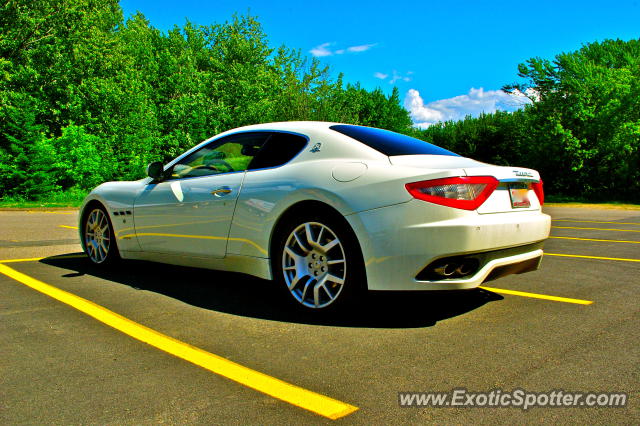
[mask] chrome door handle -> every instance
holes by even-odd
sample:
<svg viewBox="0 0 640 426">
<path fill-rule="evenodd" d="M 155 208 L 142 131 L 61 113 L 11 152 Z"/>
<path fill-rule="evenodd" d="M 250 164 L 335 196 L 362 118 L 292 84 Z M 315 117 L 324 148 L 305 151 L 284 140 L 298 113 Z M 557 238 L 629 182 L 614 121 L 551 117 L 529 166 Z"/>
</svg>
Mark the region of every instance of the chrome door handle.
<svg viewBox="0 0 640 426">
<path fill-rule="evenodd" d="M 232 192 L 231 188 L 224 186 L 225 187 L 221 187 L 212 191 L 211 190 L 211 194 L 217 197 L 221 197 L 227 195 Z"/>
</svg>

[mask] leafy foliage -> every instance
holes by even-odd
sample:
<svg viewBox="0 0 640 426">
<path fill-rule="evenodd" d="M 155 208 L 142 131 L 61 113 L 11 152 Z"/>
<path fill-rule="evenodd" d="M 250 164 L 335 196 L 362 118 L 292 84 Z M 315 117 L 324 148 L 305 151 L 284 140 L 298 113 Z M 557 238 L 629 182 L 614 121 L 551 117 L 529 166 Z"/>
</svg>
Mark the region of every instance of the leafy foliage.
<svg viewBox="0 0 640 426">
<path fill-rule="evenodd" d="M 336 121 L 376 126 L 402 132 L 410 131 L 411 122 L 406 111 L 401 107 L 398 91 L 387 97 L 379 90 L 369 92 L 357 86 L 343 86 L 342 77 L 331 78 L 329 70 L 314 59 L 310 61 L 298 52 L 284 47 L 272 49 L 259 23 L 252 16 L 235 16 L 230 22 L 199 27 L 189 22 L 162 34 L 140 13 L 124 21 L 117 0 L 5 0 L 0 12 L 0 198 L 43 199 L 55 192 L 88 189 L 105 180 L 140 178 L 148 161 L 157 160 L 167 161 L 205 138 L 234 127 L 270 121 L 313 120 Z"/>
<path fill-rule="evenodd" d="M 397 88 L 388 97 L 379 89 L 368 91 L 358 85 L 344 84 L 342 74 L 333 79 L 327 67 L 284 46 L 272 49 L 258 21 L 253 16 L 235 16 L 229 23 L 198 26 L 188 22 L 165 33 L 155 29 L 141 13 L 125 21 L 117 0 L 1 0 L 0 17 L 0 199 L 46 199 L 57 193 L 79 194 L 104 180 L 140 178 L 147 163 L 153 160 L 167 161 L 207 137 L 238 126 L 272 121 L 317 120 L 367 125 L 410 134 L 464 155 L 495 164 L 527 166 L 541 170 L 548 193 L 593 199 L 640 200 L 640 41 L 609 40 L 587 44 L 577 51 L 559 54 L 552 60 L 532 58 L 518 68 L 521 81 L 503 88 L 528 94 L 535 102 L 516 113 L 498 112 L 456 122 L 439 123 L 424 130 L 413 129 L 407 111 L 402 108 Z"/>
<path fill-rule="evenodd" d="M 548 193 L 594 200 L 640 200 L 640 41 L 607 40 L 600 43 L 587 44 L 577 51 L 557 55 L 553 61 L 534 57 L 519 66 L 519 76 L 525 81 L 503 87 L 508 92 L 528 93 L 534 101 L 522 111 L 511 114 L 502 112 L 471 118 L 455 123 L 450 122 L 430 127 L 420 134 L 423 138 L 463 154 L 492 163 L 520 165 L 535 168 L 541 172 Z"/>
<path fill-rule="evenodd" d="M 532 155 L 546 175 L 553 191 L 560 194 L 580 194 L 594 199 L 615 197 L 621 199 L 640 198 L 640 70 L 640 41 L 607 40 L 601 43 L 588 44 L 575 52 L 558 54 L 553 62 L 533 58 L 519 67 L 520 75 L 526 82 L 506 89 L 517 88 L 521 90 L 534 89 L 541 98 L 527 111 L 531 118 L 531 131 Z"/>
</svg>

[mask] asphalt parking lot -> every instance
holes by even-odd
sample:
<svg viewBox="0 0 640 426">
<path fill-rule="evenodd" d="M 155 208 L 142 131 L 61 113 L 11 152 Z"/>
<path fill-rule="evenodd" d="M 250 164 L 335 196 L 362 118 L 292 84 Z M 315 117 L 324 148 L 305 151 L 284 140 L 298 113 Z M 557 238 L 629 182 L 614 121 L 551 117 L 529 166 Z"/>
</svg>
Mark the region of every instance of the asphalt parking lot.
<svg viewBox="0 0 640 426">
<path fill-rule="evenodd" d="M 313 320 L 286 308 L 269 282 L 241 275 L 131 261 L 105 271 L 94 268 L 78 253 L 76 211 L 0 211 L 0 424 L 221 424 L 374 423 L 378 424 L 453 423 L 519 423 L 640 424 L 640 365 L 640 211 L 549 207 L 553 227 L 540 271 L 511 276 L 487 283 L 488 288 L 455 293 L 370 294 L 357 310 L 333 319 Z M 626 407 L 536 408 L 400 408 L 398 391 L 448 391 L 455 388 L 483 391 L 520 388 L 530 391 L 623 392 L 629 395 Z"/>
</svg>

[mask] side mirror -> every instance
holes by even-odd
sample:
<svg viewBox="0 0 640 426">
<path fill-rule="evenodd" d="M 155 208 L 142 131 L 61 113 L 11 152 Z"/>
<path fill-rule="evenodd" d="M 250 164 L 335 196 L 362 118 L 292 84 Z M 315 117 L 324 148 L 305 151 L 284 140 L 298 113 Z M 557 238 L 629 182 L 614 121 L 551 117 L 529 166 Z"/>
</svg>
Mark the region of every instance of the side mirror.
<svg viewBox="0 0 640 426">
<path fill-rule="evenodd" d="M 147 167 L 147 175 L 155 180 L 160 180 L 163 178 L 164 172 L 164 166 L 162 162 L 157 161 L 150 163 Z"/>
</svg>

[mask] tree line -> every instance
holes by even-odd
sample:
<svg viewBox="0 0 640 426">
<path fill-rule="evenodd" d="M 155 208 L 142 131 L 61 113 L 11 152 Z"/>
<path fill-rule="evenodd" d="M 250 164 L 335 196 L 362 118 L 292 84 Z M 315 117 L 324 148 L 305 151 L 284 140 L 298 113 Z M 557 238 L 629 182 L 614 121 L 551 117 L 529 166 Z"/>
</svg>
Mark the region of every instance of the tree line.
<svg viewBox="0 0 640 426">
<path fill-rule="evenodd" d="M 498 112 L 456 122 L 441 123 L 422 130 L 413 127 L 408 113 L 402 106 L 397 87 L 388 96 L 381 89 L 367 90 L 356 84 L 344 84 L 342 74 L 334 77 L 328 68 L 288 47 L 273 48 L 255 16 L 235 16 L 224 24 L 196 25 L 189 22 L 162 33 L 140 13 L 125 19 L 117 0 L 5 0 L 0 12 L 0 198 L 43 199 L 60 192 L 81 194 L 103 181 L 142 178 L 145 164 L 154 160 L 168 161 L 191 146 L 219 132 L 244 125 L 271 121 L 316 120 L 366 125 L 409 134 L 482 161 L 532 167 L 541 171 L 548 192 L 597 199 L 639 200 L 640 179 L 638 151 L 640 136 L 639 41 L 608 41 L 586 45 L 578 51 L 559 55 L 552 61 L 534 58 L 519 67 L 520 83 L 507 86 L 503 90 L 527 93 L 536 101 L 516 113 Z"/>
<path fill-rule="evenodd" d="M 545 183 L 545 192 L 559 196 L 597 201 L 614 200 L 640 202 L 640 40 L 606 40 L 586 44 L 577 51 L 559 54 L 553 59 L 531 58 L 518 67 L 520 82 L 502 87 L 508 92 L 528 95 L 533 102 L 522 110 L 512 113 L 498 112 L 456 122 L 439 123 L 420 132 L 420 137 L 465 155 L 495 164 L 527 166 L 539 170 Z"/>
<path fill-rule="evenodd" d="M 204 139 L 231 128 L 263 122 L 298 120 L 315 120 L 345 122 L 381 127 L 402 132 L 410 130 L 411 120 L 401 105 L 397 89 L 387 96 L 380 90 L 365 90 L 357 84 L 344 84 L 341 75 L 333 78 L 327 68 L 284 46 L 272 50 L 258 21 L 253 16 L 236 16 L 227 23 L 201 26 L 188 23 L 164 33 L 154 28 L 140 12 L 125 21 L 117 0 L 6 0 L 0 16 L 0 197 L 39 199 L 60 191 L 84 191 L 106 180 L 141 178 L 147 163 L 153 160 L 167 161 Z"/>
</svg>

